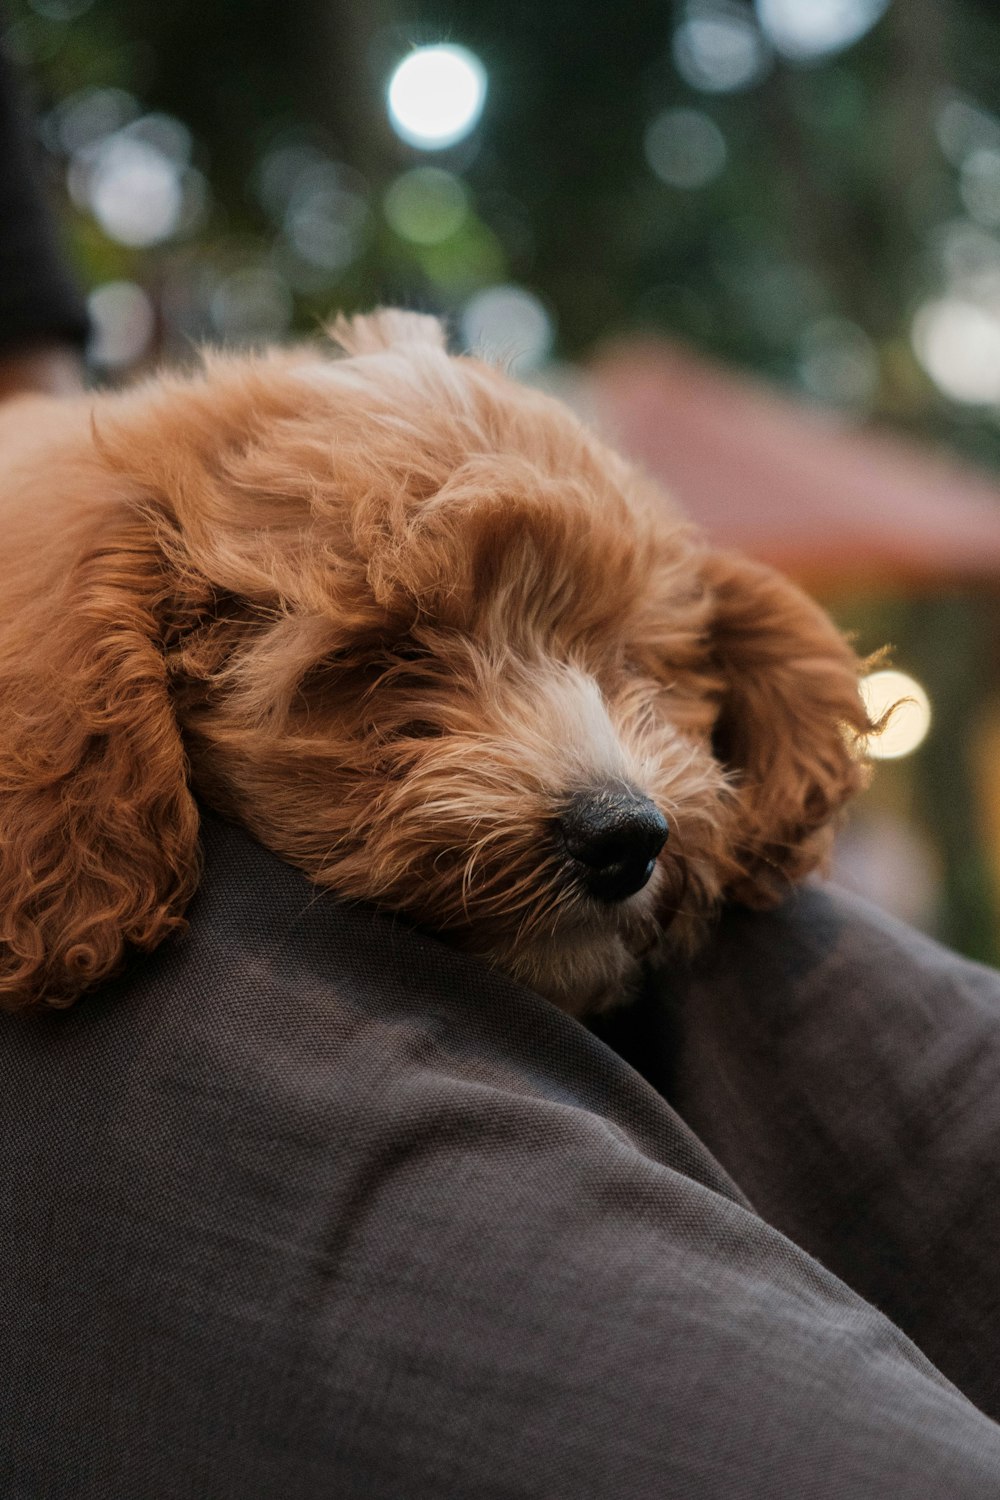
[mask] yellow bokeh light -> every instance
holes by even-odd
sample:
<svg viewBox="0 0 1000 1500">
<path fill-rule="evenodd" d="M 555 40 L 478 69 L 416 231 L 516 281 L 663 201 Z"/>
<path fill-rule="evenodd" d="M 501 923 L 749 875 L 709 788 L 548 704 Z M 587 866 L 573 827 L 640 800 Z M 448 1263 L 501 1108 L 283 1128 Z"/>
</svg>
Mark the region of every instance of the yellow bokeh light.
<svg viewBox="0 0 1000 1500">
<path fill-rule="evenodd" d="M 866 676 L 860 683 L 861 692 L 870 717 L 877 722 L 891 708 L 892 712 L 884 730 L 866 741 L 865 749 L 869 758 L 881 760 L 902 758 L 916 750 L 926 737 L 931 721 L 931 708 L 926 692 L 916 680 L 907 674 L 896 670 L 881 670 Z"/>
</svg>

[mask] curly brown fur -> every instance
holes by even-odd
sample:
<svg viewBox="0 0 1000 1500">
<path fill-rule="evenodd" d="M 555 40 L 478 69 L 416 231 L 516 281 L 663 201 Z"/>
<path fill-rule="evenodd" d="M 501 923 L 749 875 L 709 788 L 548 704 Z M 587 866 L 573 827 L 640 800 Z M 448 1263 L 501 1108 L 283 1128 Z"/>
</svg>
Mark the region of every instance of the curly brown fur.
<svg viewBox="0 0 1000 1500">
<path fill-rule="evenodd" d="M 580 1013 L 625 994 L 639 955 L 660 938 L 690 948 L 723 895 L 764 906 L 823 859 L 834 815 L 864 778 L 852 739 L 871 729 L 857 691 L 859 661 L 823 613 L 787 581 L 748 561 L 715 553 L 647 482 L 558 405 L 473 359 L 450 357 L 434 320 L 386 312 L 337 327 L 342 359 L 303 349 L 253 357 L 209 357 L 196 377 L 165 376 L 125 394 L 13 402 L 0 417 L 0 512 L 6 548 L 0 570 L 0 1001 L 8 1007 L 63 1005 L 117 970 L 129 948 L 149 950 L 178 928 L 198 878 L 196 792 L 322 886 L 405 913 Z M 558 826 L 567 798 L 596 785 L 631 785 L 655 801 L 672 827 L 651 881 L 626 900 L 600 904 L 575 881 Z"/>
</svg>

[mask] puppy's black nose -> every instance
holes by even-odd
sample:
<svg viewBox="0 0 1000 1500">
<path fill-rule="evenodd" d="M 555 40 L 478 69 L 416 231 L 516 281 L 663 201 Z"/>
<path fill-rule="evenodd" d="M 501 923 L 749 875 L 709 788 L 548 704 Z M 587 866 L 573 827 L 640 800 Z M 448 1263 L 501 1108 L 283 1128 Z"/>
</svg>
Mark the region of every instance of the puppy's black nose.
<svg viewBox="0 0 1000 1500">
<path fill-rule="evenodd" d="M 578 874 L 590 894 L 608 903 L 621 901 L 643 888 L 651 877 L 656 859 L 668 836 L 668 823 L 651 800 L 632 790 L 616 787 L 576 794 L 560 817 L 560 828 L 567 852 L 575 863 Z"/>
</svg>

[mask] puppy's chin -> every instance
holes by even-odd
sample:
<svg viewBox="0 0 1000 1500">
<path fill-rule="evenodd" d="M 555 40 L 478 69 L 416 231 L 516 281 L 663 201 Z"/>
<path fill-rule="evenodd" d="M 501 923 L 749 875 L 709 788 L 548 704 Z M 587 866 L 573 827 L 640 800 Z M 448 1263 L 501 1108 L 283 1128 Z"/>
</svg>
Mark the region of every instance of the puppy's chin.
<svg viewBox="0 0 1000 1500">
<path fill-rule="evenodd" d="M 644 959 L 652 956 L 662 947 L 663 933 L 653 919 L 650 900 L 641 898 L 602 920 L 599 908 L 594 914 L 594 921 L 578 922 L 539 941 L 491 955 L 492 961 L 515 979 L 533 989 L 570 1015 L 581 1017 L 597 1014 L 628 1002 L 636 991 Z"/>
<path fill-rule="evenodd" d="M 505 966 L 513 977 L 530 986 L 558 1007 L 574 1017 L 590 1016 L 615 1008 L 631 999 L 638 984 L 641 970 L 641 958 L 630 952 L 621 939 L 589 942 L 581 937 L 576 943 L 552 944 L 548 951 L 528 954 Z"/>
</svg>

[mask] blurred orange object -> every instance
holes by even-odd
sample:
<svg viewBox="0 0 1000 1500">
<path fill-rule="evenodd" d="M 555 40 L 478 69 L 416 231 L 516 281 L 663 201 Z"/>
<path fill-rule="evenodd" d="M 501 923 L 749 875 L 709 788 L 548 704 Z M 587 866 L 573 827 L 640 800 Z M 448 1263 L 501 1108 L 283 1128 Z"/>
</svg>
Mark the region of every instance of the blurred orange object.
<svg viewBox="0 0 1000 1500">
<path fill-rule="evenodd" d="M 670 343 L 638 340 L 610 347 L 590 366 L 599 422 L 610 439 L 642 464 L 675 495 L 685 509 L 719 545 L 739 548 L 780 568 L 814 589 L 927 587 L 977 581 L 1000 585 L 1000 481 L 887 433 L 850 427 L 836 418 Z"/>
</svg>

